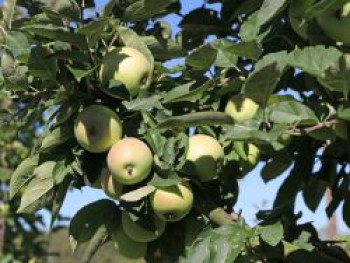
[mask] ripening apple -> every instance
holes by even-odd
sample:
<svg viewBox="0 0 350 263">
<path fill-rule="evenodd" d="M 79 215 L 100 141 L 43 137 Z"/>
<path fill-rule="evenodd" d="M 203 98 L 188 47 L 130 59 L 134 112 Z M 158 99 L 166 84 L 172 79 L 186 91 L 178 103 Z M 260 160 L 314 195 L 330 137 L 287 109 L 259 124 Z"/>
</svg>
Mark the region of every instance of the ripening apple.
<svg viewBox="0 0 350 263">
<path fill-rule="evenodd" d="M 150 242 L 155 240 L 159 238 L 164 232 L 166 224 L 166 222 L 162 220 L 155 216 L 154 215 L 152 219 L 153 221 L 153 225 L 154 229 L 148 228 L 140 224 L 141 223 L 137 220 L 133 220 L 133 219 L 132 215 L 128 212 L 123 210 L 122 215 L 122 225 L 125 232 L 129 237 L 135 241 L 140 242 Z"/>
<path fill-rule="evenodd" d="M 151 73 L 152 67 L 150 63 L 147 59 L 141 52 L 136 49 L 129 47 L 123 47 L 121 48 L 114 48 L 109 51 L 103 59 L 100 71 L 100 76 L 102 85 L 105 85 L 108 81 L 112 80 L 116 80 L 121 82 L 129 92 L 130 95 L 133 96 L 137 95 L 141 90 L 146 90 L 149 85 L 149 78 Z M 109 95 L 113 96 L 113 91 Z M 104 90 L 108 93 L 108 90 Z"/>
<path fill-rule="evenodd" d="M 142 141 L 136 138 L 131 137 L 129 138 L 125 138 L 119 141 L 114 145 L 112 147 L 108 153 L 107 160 L 108 167 L 114 179 L 118 182 L 122 184 L 128 185 L 132 185 L 142 181 L 148 176 L 152 168 L 153 162 L 153 156 L 151 151 L 147 145 Z"/>
<path fill-rule="evenodd" d="M 114 180 L 111 174 L 108 169 L 105 168 L 101 175 L 101 186 L 104 191 L 106 194 L 108 196 L 113 199 L 120 199 L 118 198 L 122 195 L 123 187 L 122 185 Z"/>
<path fill-rule="evenodd" d="M 192 189 L 188 183 L 180 183 L 180 184 L 169 186 L 164 187 L 160 187 L 152 193 L 151 198 L 151 205 L 156 215 L 161 219 L 168 222 L 174 222 L 179 221 L 185 217 L 189 213 L 192 208 L 194 199 Z"/>
<path fill-rule="evenodd" d="M 122 135 L 122 125 L 120 120 L 116 113 L 107 107 L 102 105 L 92 105 L 87 107 L 80 113 L 75 121 L 74 128 L 74 134 L 77 141 L 81 147 L 90 152 L 95 153 L 99 153 L 107 151 L 111 146 L 121 139 Z"/>
<path fill-rule="evenodd" d="M 248 143 L 247 146 L 247 159 L 241 159 L 240 162 L 240 167 L 239 167 L 242 173 L 245 174 L 249 173 L 257 164 L 259 160 L 260 154 L 260 149 L 255 145 L 251 143 Z"/>
<path fill-rule="evenodd" d="M 317 17 L 317 21 L 319 25 L 326 35 L 335 41 L 340 42 L 347 44 L 350 44 L 350 0 L 339 0 L 329 8 L 323 12 Z"/>
<path fill-rule="evenodd" d="M 225 113 L 229 115 L 234 121 L 234 122 L 239 123 L 252 119 L 257 112 L 258 108 L 259 108 L 258 104 L 253 101 L 252 99 L 248 98 L 244 98 L 244 97 L 240 95 L 236 95 L 231 97 L 227 104 L 225 108 Z"/>
<path fill-rule="evenodd" d="M 201 134 L 190 136 L 189 141 L 189 146 L 186 159 L 190 162 L 193 163 L 198 177 L 200 181 L 205 182 L 209 181 L 218 176 L 218 172 L 220 171 L 221 167 L 224 157 L 224 151 L 221 145 L 217 140 L 210 136 Z"/>
<path fill-rule="evenodd" d="M 137 259 L 146 256 L 147 250 L 147 243 L 143 242 L 137 242 L 131 239 L 125 232 L 122 226 L 119 226 L 116 230 L 112 235 L 112 243 L 119 253 L 124 256 L 130 259 Z"/>
</svg>

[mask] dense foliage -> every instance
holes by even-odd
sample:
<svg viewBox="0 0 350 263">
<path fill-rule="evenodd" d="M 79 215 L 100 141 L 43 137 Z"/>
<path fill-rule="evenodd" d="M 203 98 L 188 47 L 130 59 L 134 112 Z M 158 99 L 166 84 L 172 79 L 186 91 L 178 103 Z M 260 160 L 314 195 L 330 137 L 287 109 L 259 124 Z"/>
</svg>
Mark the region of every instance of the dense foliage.
<svg viewBox="0 0 350 263">
<path fill-rule="evenodd" d="M 350 227 L 349 174 L 350 140 L 350 107 L 349 100 L 350 82 L 349 31 L 349 1 L 339 0 L 204 0 L 203 6 L 184 15 L 178 0 L 111 0 L 98 12 L 92 0 L 26 1 L 7 0 L 4 4 L 0 32 L 2 44 L 0 89 L 19 102 L 21 114 L 11 115 L 11 121 L 16 122 L 45 116 L 43 127 L 31 127 L 32 131 L 44 128 L 42 140 L 33 147 L 30 157 L 20 164 L 11 177 L 10 198 L 21 196 L 18 214 L 31 214 L 44 207 L 50 207 L 54 222 L 68 190 L 74 188 L 102 186 L 109 198 L 90 204 L 79 211 L 71 221 L 69 232 L 73 250 L 83 243 L 89 242 L 82 261 L 87 262 L 101 245 L 111 240 L 119 252 L 129 257 L 143 257 L 149 262 L 309 262 L 350 262 L 346 253 L 332 242 L 321 241 L 312 224 L 297 224 L 300 214 L 294 214 L 295 197 L 301 192 L 309 209 L 316 211 L 327 189 L 332 191 L 332 200 L 326 209 L 329 217 L 343 203 L 343 218 Z M 271 210 L 258 212 L 259 226 L 248 227 L 241 216 L 232 210 L 239 194 L 237 181 L 251 171 L 258 161 L 265 163 L 260 175 L 267 182 L 288 171 L 289 175 L 280 188 Z M 133 147 L 114 148 L 119 143 L 121 127 L 123 136 L 139 138 L 152 152 L 151 168 L 140 161 L 147 176 L 141 180 L 126 181 L 117 171 L 111 150 L 120 158 Z M 109 110 L 95 110 L 95 116 L 108 116 L 110 123 L 100 122 L 99 128 L 113 126 L 113 148 L 108 141 L 91 146 L 89 136 L 83 137 L 78 125 L 86 120 L 82 113 L 94 104 L 106 106 Z M 139 52 L 147 60 L 130 68 L 128 72 L 143 72 L 139 84 L 114 73 L 128 57 L 139 56 Z M 169 212 L 170 202 L 164 208 L 159 200 L 177 192 L 187 200 L 183 207 L 177 206 Z M 181 17 L 180 32 L 174 36 L 172 29 L 163 19 L 168 14 L 176 14 Z M 203 143 L 192 142 L 192 133 L 210 135 L 209 151 L 198 154 Z M 130 238 L 134 223 L 141 229 L 143 241 Z M 122 51 L 124 58 L 115 58 L 119 47 L 128 47 L 138 51 Z M 174 67 L 165 67 L 164 62 L 177 58 Z M 125 211 L 129 212 L 130 222 L 125 224 Z M 212 9 L 212 3 L 220 4 L 219 11 Z M 102 131 L 94 129 L 86 132 L 95 135 Z M 133 172 L 128 163 L 126 169 L 130 176 Z M 109 181 L 109 169 L 114 180 Z"/>
</svg>

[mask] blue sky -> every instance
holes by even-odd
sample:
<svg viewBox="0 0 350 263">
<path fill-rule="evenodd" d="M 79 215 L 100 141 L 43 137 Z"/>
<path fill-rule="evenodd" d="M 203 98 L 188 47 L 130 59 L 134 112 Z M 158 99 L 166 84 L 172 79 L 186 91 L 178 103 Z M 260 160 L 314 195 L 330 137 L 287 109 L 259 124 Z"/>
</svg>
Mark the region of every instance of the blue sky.
<svg viewBox="0 0 350 263">
<path fill-rule="evenodd" d="M 258 210 L 257 207 L 267 209 L 271 207 L 277 191 L 279 187 L 288 174 L 286 173 L 278 178 L 266 184 L 262 180 L 260 176 L 260 172 L 263 165 L 261 164 L 246 177 L 239 182 L 240 190 L 238 201 L 234 208 L 237 211 L 242 210 L 242 216 L 246 218 L 248 224 L 253 225 L 255 224 L 255 214 Z M 85 187 L 80 191 L 78 190 L 70 191 L 67 196 L 61 211 L 62 214 L 66 216 L 72 216 L 82 207 L 89 203 L 102 198 L 106 198 L 105 194 L 100 190 L 97 190 Z M 299 195 L 297 199 L 296 212 L 301 211 L 303 212 L 303 217 L 300 222 L 313 222 L 317 228 L 321 228 L 327 224 L 328 220 L 325 211 L 326 202 L 323 200 L 316 213 L 311 212 L 305 205 L 302 197 Z M 199 7 L 203 5 L 203 0 L 182 0 L 182 14 L 186 14 L 191 10 Z M 174 32 L 179 31 L 177 26 L 181 18 L 176 15 L 168 15 L 165 19 L 172 27 Z M 340 233 L 349 233 L 349 230 L 343 222 L 341 212 L 341 207 L 339 207 L 337 211 L 338 223 L 338 229 Z M 99 10 L 106 2 L 106 0 L 94 0 Z M 49 222 L 49 215 L 44 213 L 45 222 Z M 215 9 L 219 7 L 218 4 L 208 5 Z"/>
</svg>

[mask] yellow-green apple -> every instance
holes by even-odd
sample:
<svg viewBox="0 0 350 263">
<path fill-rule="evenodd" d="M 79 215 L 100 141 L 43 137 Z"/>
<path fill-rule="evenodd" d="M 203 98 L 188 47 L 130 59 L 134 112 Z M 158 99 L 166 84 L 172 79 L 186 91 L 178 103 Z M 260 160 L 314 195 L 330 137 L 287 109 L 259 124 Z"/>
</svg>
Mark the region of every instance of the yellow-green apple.
<svg viewBox="0 0 350 263">
<path fill-rule="evenodd" d="M 134 220 L 133 216 L 128 212 L 123 210 L 122 215 L 122 225 L 125 232 L 129 237 L 135 241 L 140 242 L 150 242 L 155 240 L 159 238 L 164 232 L 166 224 L 166 222 L 162 220 L 155 216 L 152 216 L 153 226 L 152 226 L 154 229 L 144 227 L 137 219 Z"/>
<path fill-rule="evenodd" d="M 337 42 L 341 42 L 346 44 L 350 44 L 350 0 L 337 0 L 335 4 L 332 5 L 318 16 L 317 17 L 317 21 L 319 25 L 326 35 Z"/>
<path fill-rule="evenodd" d="M 257 111 L 259 107 L 257 103 L 255 103 L 252 99 L 248 98 L 245 98 L 241 95 L 235 95 L 230 98 L 226 105 L 225 109 L 225 113 L 229 115 L 234 121 L 235 122 L 240 123 L 253 118 Z"/>
<path fill-rule="evenodd" d="M 129 47 L 123 47 L 119 48 L 114 48 L 109 51 L 105 56 L 102 62 L 100 72 L 100 76 L 102 85 L 105 85 L 108 81 L 112 80 L 116 80 L 121 82 L 129 92 L 130 95 L 133 96 L 137 95 L 141 90 L 146 90 L 149 85 L 149 79 L 151 72 L 152 68 L 150 63 L 147 59 L 141 52 L 136 49 Z M 113 92 L 111 90 L 110 95 L 113 96 Z M 108 93 L 107 89 L 104 90 Z"/>
<path fill-rule="evenodd" d="M 122 226 L 119 226 L 112 235 L 112 243 L 119 253 L 127 258 L 132 259 L 137 259 L 146 256 L 147 248 L 147 243 L 143 242 L 137 242 L 131 239 L 125 232 Z"/>
<path fill-rule="evenodd" d="M 240 162 L 240 167 L 239 167 L 241 171 L 244 175 L 251 171 L 257 164 L 259 160 L 260 155 L 260 151 L 258 147 L 255 145 L 251 143 L 248 143 L 247 146 L 247 158 L 245 159 L 241 159 Z"/>
<path fill-rule="evenodd" d="M 201 134 L 190 136 L 189 141 L 189 146 L 186 159 L 194 165 L 197 175 L 200 181 L 204 182 L 209 181 L 216 177 L 221 168 L 222 163 L 224 158 L 224 151 L 221 145 L 217 140 L 210 136 Z"/>
<path fill-rule="evenodd" d="M 122 125 L 120 120 L 116 113 L 107 107 L 102 105 L 91 105 L 86 107 L 83 111 L 79 113 L 74 126 L 74 134 L 77 141 L 84 149 L 90 152 L 95 153 L 99 153 L 107 151 L 111 146 L 121 139 L 122 135 Z"/>
<path fill-rule="evenodd" d="M 147 145 L 142 141 L 133 137 L 125 138 L 121 140 L 114 144 L 108 153 L 107 160 L 108 167 L 111 172 L 114 179 L 118 182 L 122 184 L 129 185 L 135 184 L 145 179 L 149 174 L 152 168 L 153 162 L 153 156 L 151 151 Z"/>
<path fill-rule="evenodd" d="M 5 218 L 9 215 L 10 209 L 10 205 L 8 204 L 0 204 L 0 219 L 4 219 Z"/>
<path fill-rule="evenodd" d="M 104 191 L 106 194 L 108 196 L 113 199 L 120 199 L 118 198 L 122 195 L 123 187 L 121 184 L 114 180 L 111 174 L 108 169 L 104 169 L 104 170 L 101 175 L 101 186 Z"/>
<path fill-rule="evenodd" d="M 180 221 L 182 219 L 189 213 L 192 208 L 194 199 L 192 189 L 188 183 L 178 183 L 180 184 L 164 187 L 160 187 L 152 193 L 151 198 L 151 205 L 156 215 L 161 219 L 165 221 L 172 222 Z"/>
</svg>

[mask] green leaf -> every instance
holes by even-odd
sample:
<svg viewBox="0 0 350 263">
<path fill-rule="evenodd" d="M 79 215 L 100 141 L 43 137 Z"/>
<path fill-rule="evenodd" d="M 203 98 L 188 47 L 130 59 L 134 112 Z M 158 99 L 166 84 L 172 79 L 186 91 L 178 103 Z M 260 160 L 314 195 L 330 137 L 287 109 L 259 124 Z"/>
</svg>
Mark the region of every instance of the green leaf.
<svg viewBox="0 0 350 263">
<path fill-rule="evenodd" d="M 187 54 L 187 52 L 178 41 L 170 39 L 165 39 L 153 36 L 145 36 L 141 38 L 148 47 L 152 53 L 154 57 L 158 60 L 164 60 L 176 58 L 181 57 L 185 57 Z"/>
<path fill-rule="evenodd" d="M 15 12 L 16 4 L 17 1 L 15 0 L 4 0 L 3 2 L 2 13 L 2 17 L 5 27 L 11 29 L 11 25 L 13 17 Z"/>
<path fill-rule="evenodd" d="M 116 204 L 110 200 L 104 199 L 89 204 L 78 211 L 74 217 L 73 217 L 69 226 L 69 234 L 72 247 L 75 252 L 77 246 L 89 240 L 93 237 L 100 227 L 104 225 L 107 221 L 113 217 L 116 210 Z"/>
<path fill-rule="evenodd" d="M 195 89 L 190 89 L 192 85 L 194 82 L 193 81 L 186 84 L 184 84 L 175 88 L 171 90 L 163 96 L 164 100 L 164 103 L 172 103 L 189 101 L 190 102 L 194 102 L 198 100 L 203 96 L 203 92 L 209 89 L 215 85 L 215 81 L 213 80 L 208 80 L 201 86 Z"/>
<path fill-rule="evenodd" d="M 350 91 L 350 55 L 345 55 L 341 57 L 340 57 L 338 62 L 335 64 L 329 67 L 325 72 L 324 77 L 318 79 L 321 84 L 327 88 L 332 91 L 338 91 L 343 93 L 346 99 L 347 99 L 349 91 Z"/>
<path fill-rule="evenodd" d="M 81 261 L 82 263 L 86 263 L 90 262 L 90 261 L 100 247 L 105 243 L 109 236 L 109 234 L 106 227 L 105 226 L 101 226 L 92 237 L 87 248 L 84 251 L 83 257 Z"/>
<path fill-rule="evenodd" d="M 71 162 L 66 158 L 62 158 L 64 159 L 57 161 L 52 173 L 53 178 L 55 186 L 56 185 L 58 185 L 62 183 L 68 175 L 73 173 L 73 170 L 71 166 Z"/>
<path fill-rule="evenodd" d="M 48 49 L 41 46 L 37 46 L 37 47 L 31 49 L 31 51 L 28 63 L 29 71 L 33 76 L 40 78 L 43 80 L 49 80 L 56 81 L 56 75 L 58 70 L 57 61 L 57 60 L 53 58 L 49 58 L 47 57 L 51 54 L 50 53 Z"/>
<path fill-rule="evenodd" d="M 183 180 L 174 173 L 172 174 L 168 174 L 168 178 L 165 179 L 160 177 L 156 174 L 154 176 L 150 182 L 149 183 L 150 186 L 157 187 L 166 187 L 176 185 L 182 182 Z"/>
<path fill-rule="evenodd" d="M 186 59 L 186 64 L 192 67 L 197 69 L 201 69 L 205 70 L 209 68 L 215 61 L 217 57 L 217 51 L 210 45 L 212 44 L 207 44 L 200 47 L 190 54 Z"/>
<path fill-rule="evenodd" d="M 341 119 L 350 121 L 350 104 L 346 105 L 342 105 L 338 108 L 337 112 L 337 116 Z"/>
<path fill-rule="evenodd" d="M 28 25 L 21 27 L 21 29 L 39 36 L 50 39 L 56 41 L 60 41 L 72 44 L 80 49 L 86 49 L 87 47 L 86 41 L 84 35 L 64 30 L 63 28 L 58 27 L 51 24 L 44 25 L 42 24 L 30 24 L 32 25 Z"/>
<path fill-rule="evenodd" d="M 69 140 L 69 139 L 73 138 L 73 127 L 70 127 L 70 125 L 62 125 L 55 128 L 46 136 L 44 138 L 42 142 L 40 150 L 44 152 L 47 152 L 51 150 L 57 146 L 62 144 Z"/>
<path fill-rule="evenodd" d="M 256 40 L 251 41 L 247 42 L 240 42 L 236 43 L 228 40 L 226 39 L 219 39 L 219 40 L 212 42 L 211 45 L 224 55 L 228 57 L 235 55 L 237 56 L 244 57 L 248 59 L 257 60 L 260 56 L 262 52 L 262 48 L 260 44 L 256 42 Z M 230 54 L 232 55 L 227 55 Z"/>
<path fill-rule="evenodd" d="M 251 99 L 257 103 L 262 107 L 265 108 L 267 104 L 268 100 L 284 73 L 287 68 L 285 60 L 286 56 L 286 51 L 281 51 L 283 52 L 273 53 L 265 56 L 256 64 L 255 69 L 249 76 L 244 86 L 244 92 L 245 96 Z"/>
<path fill-rule="evenodd" d="M 310 46 L 303 49 L 297 49 L 288 54 L 287 60 L 286 60 L 289 65 L 294 67 L 299 68 L 308 73 L 315 76 L 320 77 L 324 77 L 327 69 L 333 65 L 337 64 L 342 55 L 340 51 L 333 47 L 326 48 L 326 47 L 318 45 L 319 46 Z"/>
<path fill-rule="evenodd" d="M 241 29 L 239 34 L 243 41 L 250 41 L 255 39 L 258 35 L 260 31 L 261 27 L 271 20 L 281 12 L 284 8 L 286 6 L 287 0 L 264 0 L 264 1 L 259 10 L 252 14 L 247 21 L 242 24 Z"/>
<path fill-rule="evenodd" d="M 182 29 L 192 33 L 197 32 L 204 32 L 208 34 L 211 33 L 225 32 L 229 31 L 228 26 L 223 21 L 218 18 L 218 13 L 211 9 L 201 8 L 193 10 L 186 15 L 181 21 L 180 26 Z"/>
<path fill-rule="evenodd" d="M 120 197 L 121 200 L 128 202 L 135 202 L 140 200 L 154 192 L 156 188 L 155 187 L 150 185 L 146 185 L 130 192 L 126 193 L 121 196 Z"/>
<path fill-rule="evenodd" d="M 79 82 L 81 82 L 82 79 L 92 74 L 99 66 L 100 65 L 97 65 L 90 69 L 78 69 L 74 68 L 69 65 L 66 65 L 66 66 L 73 75 L 75 79 Z"/>
<path fill-rule="evenodd" d="M 168 118 L 164 120 L 160 123 L 158 124 L 157 128 L 162 129 L 168 129 L 178 127 L 188 127 L 204 125 L 213 125 L 232 124 L 233 122 L 231 118 L 226 114 L 221 112 L 198 112 L 194 113 L 190 113 L 185 115 L 172 117 Z"/>
<path fill-rule="evenodd" d="M 12 199 L 19 191 L 19 190 L 33 178 L 33 174 L 34 170 L 38 165 L 39 159 L 39 155 L 34 155 L 30 157 L 29 157 L 21 162 L 17 167 L 13 173 L 11 177 L 10 186 L 10 199 Z"/>
<path fill-rule="evenodd" d="M 258 232 L 263 240 L 267 243 L 272 246 L 275 246 L 281 242 L 284 236 L 284 230 L 282 224 L 279 222 L 272 225 L 262 226 L 258 227 Z"/>
<path fill-rule="evenodd" d="M 56 192 L 55 190 L 55 195 L 53 199 L 51 211 L 51 217 L 50 228 L 52 228 L 59 214 L 61 208 L 71 185 L 72 180 L 71 179 L 66 177 L 64 181 L 60 184 L 58 186 Z"/>
<path fill-rule="evenodd" d="M 327 182 L 317 177 L 311 177 L 304 187 L 303 191 L 302 192 L 305 203 L 310 210 L 314 212 L 315 212 L 322 200 L 328 187 L 328 186 Z"/>
<path fill-rule="evenodd" d="M 191 91 L 191 87 L 195 84 L 195 81 L 192 81 L 185 84 L 183 84 L 172 89 L 170 91 L 163 95 L 164 103 L 175 102 L 180 100 L 181 101 L 185 101 L 180 98 L 186 97 Z"/>
<path fill-rule="evenodd" d="M 123 101 L 122 103 L 127 109 L 131 111 L 148 110 L 155 108 L 160 109 L 164 108 L 163 107 L 160 101 L 161 99 L 162 98 L 158 95 L 150 95 L 152 96 L 144 97 L 138 97 L 135 99 L 131 101 Z"/>
<path fill-rule="evenodd" d="M 270 116 L 270 120 L 276 123 L 295 124 L 293 123 L 312 124 L 317 124 L 318 120 L 314 112 L 309 108 L 303 104 L 299 102 L 295 101 L 284 101 L 276 105 L 271 111 Z"/>
<path fill-rule="evenodd" d="M 239 255 L 240 253 L 244 251 L 248 238 L 252 237 L 253 232 L 242 225 L 238 224 L 229 224 L 213 229 L 208 229 L 201 233 L 195 241 L 189 251 L 186 261 L 188 263 L 228 263 L 235 262 L 235 260 Z"/>
<path fill-rule="evenodd" d="M 43 5 L 44 9 L 58 13 L 67 17 L 74 21 L 79 21 L 80 19 L 80 9 L 76 1 L 72 0 L 39 0 Z"/>
<path fill-rule="evenodd" d="M 35 168 L 33 173 L 34 177 L 27 186 L 22 196 L 20 206 L 18 209 L 18 213 L 32 213 L 46 206 L 51 203 L 53 196 L 52 190 L 54 186 L 53 181 L 52 174 L 54 167 L 56 163 L 52 161 L 48 161 Z"/>
<path fill-rule="evenodd" d="M 9 31 L 6 36 L 6 45 L 11 51 L 14 55 L 15 57 L 24 56 L 28 55 L 30 52 L 30 47 L 29 42 L 25 34 L 19 31 Z"/>
<path fill-rule="evenodd" d="M 151 18 L 158 14 L 164 13 L 170 5 L 176 4 L 180 1 L 176 0 L 138 0 L 132 4 L 127 7 L 125 11 L 123 16 L 123 20 L 127 22 L 134 22 L 143 20 Z"/>
<path fill-rule="evenodd" d="M 262 178 L 264 181 L 266 183 L 274 179 L 279 176 L 284 172 L 292 165 L 293 161 L 293 160 L 287 152 L 282 152 L 279 154 L 274 155 L 270 161 L 266 163 L 266 165 L 262 168 L 261 173 Z"/>
</svg>

